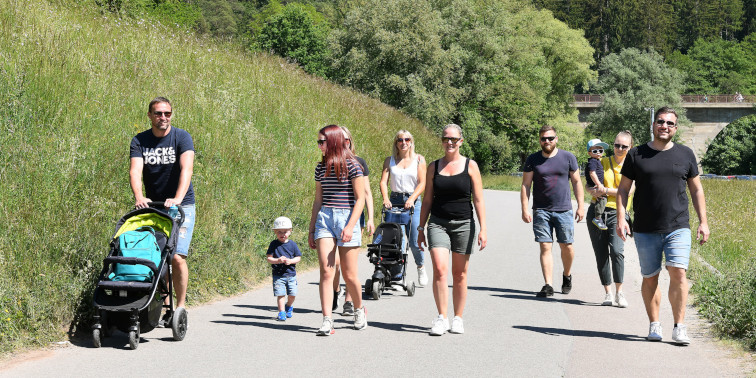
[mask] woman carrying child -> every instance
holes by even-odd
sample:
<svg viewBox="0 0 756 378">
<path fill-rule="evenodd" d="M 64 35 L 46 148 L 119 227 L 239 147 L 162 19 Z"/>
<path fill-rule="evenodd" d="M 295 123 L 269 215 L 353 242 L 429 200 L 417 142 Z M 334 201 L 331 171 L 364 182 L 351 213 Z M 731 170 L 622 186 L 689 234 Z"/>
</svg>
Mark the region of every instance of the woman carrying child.
<svg viewBox="0 0 756 378">
<path fill-rule="evenodd" d="M 485 212 L 480 171 L 476 162 L 462 156 L 459 150 L 463 140 L 461 128 L 456 123 L 444 126 L 441 139 L 444 150 L 444 157 L 431 163 L 427 169 L 425 195 L 423 201 L 418 232 L 418 246 L 422 249 L 424 244 L 429 247 L 433 269 L 433 293 L 439 316 L 433 320 L 430 335 L 441 336 L 448 330 L 453 333 L 464 333 L 462 317 L 467 296 L 467 273 L 470 255 L 473 251 L 476 229 L 473 217 L 473 204 L 480 228 L 477 240 L 480 250 L 484 249 L 487 242 Z M 450 328 L 447 315 L 448 299 L 447 275 L 450 251 L 453 283 L 453 299 L 454 317 Z M 428 223 L 428 243 L 423 230 L 427 219 Z"/>
<path fill-rule="evenodd" d="M 380 184 L 384 208 L 400 207 L 407 209 L 414 208 L 412 218 L 412 228 L 405 231 L 409 238 L 409 243 L 417 268 L 419 285 L 424 286 L 428 284 L 428 277 L 424 265 L 424 253 L 418 246 L 417 240 L 418 236 L 417 226 L 420 225 L 421 195 L 425 191 L 426 169 L 426 162 L 423 156 L 415 153 L 414 141 L 411 133 L 406 130 L 399 130 L 392 142 L 392 155 L 385 159 Z M 391 195 L 388 194 L 388 186 L 390 178 Z"/>
<path fill-rule="evenodd" d="M 316 193 L 312 209 L 308 240 L 309 247 L 317 250 L 320 269 L 320 284 L 319 288 L 323 318 L 322 326 L 318 330 L 316 334 L 326 336 L 334 333 L 332 316 L 333 284 L 336 262 L 340 261 L 342 274 L 348 291 L 352 293 L 361 293 L 361 287 L 358 276 L 358 250 L 361 243 L 361 231 L 358 222 L 365 204 L 365 191 L 362 169 L 347 146 L 344 131 L 338 125 L 330 125 L 319 130 L 317 142 L 323 156 L 315 169 Z M 366 316 L 360 294 L 353 297 L 355 307 L 354 328 L 359 330 L 367 328 Z"/>
</svg>

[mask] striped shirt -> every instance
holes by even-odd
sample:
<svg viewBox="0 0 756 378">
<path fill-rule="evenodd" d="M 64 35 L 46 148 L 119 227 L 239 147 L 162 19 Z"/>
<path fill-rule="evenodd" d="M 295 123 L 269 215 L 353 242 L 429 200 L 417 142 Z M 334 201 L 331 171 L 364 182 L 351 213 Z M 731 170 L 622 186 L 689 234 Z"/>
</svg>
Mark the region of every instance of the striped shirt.
<svg viewBox="0 0 756 378">
<path fill-rule="evenodd" d="M 315 170 L 315 180 L 321 183 L 323 192 L 323 202 L 321 206 L 337 208 L 353 208 L 355 201 L 352 179 L 363 176 L 363 172 L 358 161 L 349 159 L 351 160 L 347 160 L 348 180 L 339 181 L 335 174 L 333 167 L 329 176 L 325 178 L 325 166 L 322 162 L 318 164 Z"/>
</svg>

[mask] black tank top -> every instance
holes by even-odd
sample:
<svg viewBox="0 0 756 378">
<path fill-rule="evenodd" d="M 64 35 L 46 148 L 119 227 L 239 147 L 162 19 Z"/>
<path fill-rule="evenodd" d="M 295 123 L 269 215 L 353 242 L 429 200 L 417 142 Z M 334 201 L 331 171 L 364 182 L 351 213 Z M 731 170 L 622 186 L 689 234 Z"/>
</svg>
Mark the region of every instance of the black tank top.
<svg viewBox="0 0 756 378">
<path fill-rule="evenodd" d="M 473 214 L 471 199 L 472 182 L 468 172 L 469 158 L 466 160 L 463 172 L 452 176 L 444 176 L 439 174 L 439 166 L 440 160 L 435 160 L 435 167 L 433 179 L 433 201 L 431 210 L 431 214 L 437 217 L 449 220 L 471 219 Z"/>
</svg>

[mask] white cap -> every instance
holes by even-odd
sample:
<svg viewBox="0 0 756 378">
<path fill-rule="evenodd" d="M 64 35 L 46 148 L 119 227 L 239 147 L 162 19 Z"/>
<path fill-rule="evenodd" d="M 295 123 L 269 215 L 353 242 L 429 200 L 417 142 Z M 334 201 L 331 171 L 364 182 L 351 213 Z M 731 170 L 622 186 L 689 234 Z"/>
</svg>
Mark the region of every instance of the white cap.
<svg viewBox="0 0 756 378">
<path fill-rule="evenodd" d="M 289 218 L 282 216 L 283 217 L 279 217 L 274 220 L 272 229 L 293 229 L 292 222 Z"/>
</svg>

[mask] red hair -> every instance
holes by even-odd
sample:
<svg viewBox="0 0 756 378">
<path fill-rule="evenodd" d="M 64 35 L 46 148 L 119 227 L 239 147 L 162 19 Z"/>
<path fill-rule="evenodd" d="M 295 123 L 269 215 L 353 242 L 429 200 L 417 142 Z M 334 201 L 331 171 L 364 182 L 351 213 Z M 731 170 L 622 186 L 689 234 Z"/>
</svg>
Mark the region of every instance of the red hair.
<svg viewBox="0 0 756 378">
<path fill-rule="evenodd" d="M 347 160 L 355 158 L 350 150 L 346 145 L 346 139 L 344 131 L 337 125 L 329 125 L 319 130 L 319 134 L 324 136 L 326 140 L 326 148 L 325 153 L 321 161 L 325 167 L 325 177 L 330 176 L 332 168 L 339 181 L 343 181 L 347 179 L 348 175 L 348 171 Z"/>
</svg>

